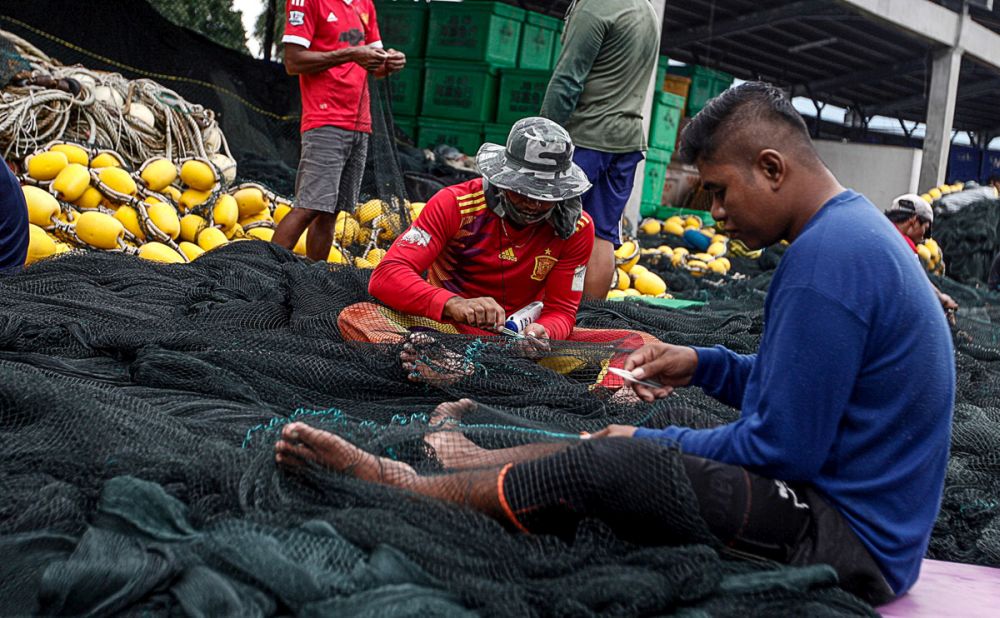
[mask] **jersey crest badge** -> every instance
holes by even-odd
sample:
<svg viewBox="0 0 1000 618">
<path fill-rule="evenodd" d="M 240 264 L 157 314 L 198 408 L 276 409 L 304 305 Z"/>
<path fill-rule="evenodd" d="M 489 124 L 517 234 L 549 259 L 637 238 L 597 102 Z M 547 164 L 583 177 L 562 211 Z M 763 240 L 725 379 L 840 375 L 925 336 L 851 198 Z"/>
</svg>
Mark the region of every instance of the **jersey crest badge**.
<svg viewBox="0 0 1000 618">
<path fill-rule="evenodd" d="M 431 237 L 430 233 L 414 225 L 402 236 L 400 240 L 407 243 L 423 247 L 427 247 L 430 243 Z"/>
<path fill-rule="evenodd" d="M 535 257 L 535 264 L 531 279 L 538 281 L 543 281 L 551 271 L 557 263 L 558 259 L 549 255 L 543 255 Z"/>
</svg>

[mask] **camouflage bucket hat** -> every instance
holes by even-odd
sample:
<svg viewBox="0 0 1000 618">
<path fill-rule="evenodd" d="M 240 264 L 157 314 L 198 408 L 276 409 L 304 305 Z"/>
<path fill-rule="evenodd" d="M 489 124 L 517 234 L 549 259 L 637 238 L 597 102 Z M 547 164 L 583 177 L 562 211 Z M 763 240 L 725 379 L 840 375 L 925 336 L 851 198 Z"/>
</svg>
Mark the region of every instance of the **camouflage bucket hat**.
<svg viewBox="0 0 1000 618">
<path fill-rule="evenodd" d="M 570 135 L 555 122 L 541 117 L 530 117 L 518 121 L 510 131 L 506 146 L 490 143 L 483 144 L 479 150 L 476 159 L 480 171 L 492 186 L 512 191 L 540 201 L 561 201 L 580 196 L 590 188 L 591 184 L 583 170 L 572 161 L 574 149 Z"/>
</svg>

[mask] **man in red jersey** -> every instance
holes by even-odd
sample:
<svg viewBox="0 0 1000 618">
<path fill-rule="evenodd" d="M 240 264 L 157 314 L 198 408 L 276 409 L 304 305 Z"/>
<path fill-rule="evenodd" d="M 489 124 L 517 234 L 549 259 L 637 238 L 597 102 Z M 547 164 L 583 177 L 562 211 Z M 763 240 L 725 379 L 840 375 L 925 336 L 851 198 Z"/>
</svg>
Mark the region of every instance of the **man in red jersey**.
<svg viewBox="0 0 1000 618">
<path fill-rule="evenodd" d="M 575 328 L 576 313 L 582 297 L 587 265 L 594 242 L 594 226 L 579 197 L 591 187 L 585 173 L 572 161 L 573 145 L 568 133 L 555 122 L 538 117 L 523 119 L 513 126 L 505 146 L 487 143 L 480 148 L 476 161 L 483 177 L 443 189 L 430 199 L 414 223 L 397 239 L 372 274 L 368 291 L 386 307 L 363 302 L 344 309 L 337 322 L 345 339 L 397 343 L 411 330 L 474 334 L 496 334 L 504 325 L 507 316 L 536 300 L 544 302 L 540 316 L 521 333 L 536 340 L 557 339 L 597 343 L 619 342 L 630 338 L 637 348 L 648 337 L 634 332 Z M 403 350 L 404 369 L 416 370 L 415 352 Z"/>
<path fill-rule="evenodd" d="M 907 194 L 895 198 L 890 208 L 885 211 L 886 215 L 902 235 L 915 254 L 919 255 L 918 244 L 924 242 L 933 222 L 933 210 L 930 204 L 921 197 L 915 194 Z M 960 305 L 949 295 L 944 293 L 936 286 L 932 285 L 945 312 L 952 326 L 956 323 L 955 315 Z"/>
<path fill-rule="evenodd" d="M 302 99 L 302 147 L 296 182 L 296 205 L 280 222 L 272 241 L 291 250 L 307 227 L 306 255 L 314 260 L 326 260 L 331 250 L 337 210 L 353 210 L 358 198 L 366 157 L 371 124 L 368 76 L 383 77 L 401 70 L 407 61 L 401 52 L 383 49 L 372 0 L 286 0 L 287 24 L 282 41 L 285 45 L 284 62 L 288 74 L 299 76 Z"/>
</svg>

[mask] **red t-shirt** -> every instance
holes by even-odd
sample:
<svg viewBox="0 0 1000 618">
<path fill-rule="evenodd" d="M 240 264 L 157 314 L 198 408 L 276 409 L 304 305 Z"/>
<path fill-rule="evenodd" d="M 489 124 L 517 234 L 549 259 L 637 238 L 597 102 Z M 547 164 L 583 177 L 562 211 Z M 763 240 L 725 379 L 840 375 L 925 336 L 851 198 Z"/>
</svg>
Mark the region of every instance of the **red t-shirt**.
<svg viewBox="0 0 1000 618">
<path fill-rule="evenodd" d="M 396 310 L 440 321 L 446 301 L 455 296 L 467 298 L 492 297 L 510 314 L 536 300 L 544 301 L 543 311 L 536 322 L 544 326 L 552 339 L 567 339 L 575 324 L 576 314 L 581 299 L 586 268 L 594 241 L 594 226 L 590 216 L 583 212 L 570 239 L 562 240 L 548 223 L 542 222 L 519 229 L 497 216 L 486 204 L 482 178 L 442 189 L 428 202 L 415 222 L 396 240 L 372 275 L 369 290 L 373 296 Z M 420 275 L 426 271 L 427 281 Z"/>
<path fill-rule="evenodd" d="M 914 252 L 914 253 L 918 253 L 918 248 L 914 241 L 900 230 L 897 227 L 897 229 L 903 237 L 907 243 Z"/>
<path fill-rule="evenodd" d="M 382 47 L 372 0 L 286 0 L 286 27 L 282 42 L 296 44 L 313 51 L 332 51 L 365 44 Z M 348 130 L 371 133 L 370 101 L 366 70 L 353 61 L 316 73 L 299 75 L 302 100 L 301 132 L 322 126 L 333 126 Z"/>
</svg>

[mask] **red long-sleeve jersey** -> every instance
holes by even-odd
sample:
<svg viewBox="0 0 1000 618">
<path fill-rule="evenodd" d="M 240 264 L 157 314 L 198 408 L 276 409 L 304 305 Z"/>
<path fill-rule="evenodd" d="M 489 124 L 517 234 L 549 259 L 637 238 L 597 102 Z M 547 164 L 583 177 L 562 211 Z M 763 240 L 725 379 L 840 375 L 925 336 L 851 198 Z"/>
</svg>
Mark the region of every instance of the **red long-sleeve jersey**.
<svg viewBox="0 0 1000 618">
<path fill-rule="evenodd" d="M 542 300 L 545 308 L 536 322 L 544 326 L 552 339 L 566 339 L 575 325 L 576 313 L 581 300 L 586 269 L 594 241 L 594 225 L 588 214 L 582 213 L 574 233 L 566 240 L 561 239 L 548 223 L 542 222 L 519 229 L 497 216 L 486 204 L 482 178 L 443 189 L 431 198 L 417 219 L 393 244 L 370 278 L 369 293 L 393 309 L 441 321 L 446 302 L 455 295 L 465 298 L 492 297 L 510 314 L 535 300 Z"/>
</svg>

